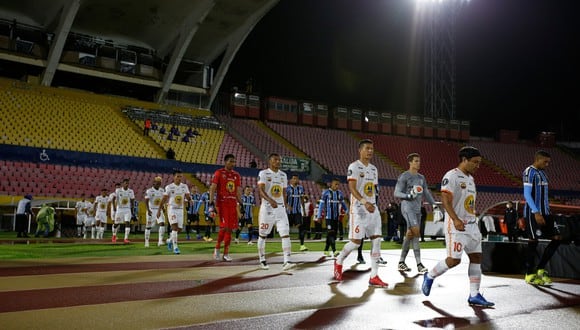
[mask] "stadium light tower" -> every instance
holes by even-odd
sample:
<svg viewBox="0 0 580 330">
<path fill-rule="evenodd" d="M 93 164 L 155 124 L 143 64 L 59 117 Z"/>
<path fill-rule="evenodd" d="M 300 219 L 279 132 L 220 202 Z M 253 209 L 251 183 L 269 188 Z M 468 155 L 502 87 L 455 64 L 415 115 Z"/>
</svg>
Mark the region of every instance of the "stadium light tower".
<svg viewBox="0 0 580 330">
<path fill-rule="evenodd" d="M 429 117 L 436 118 L 456 119 L 455 60 L 455 22 L 458 11 L 462 5 L 469 2 L 469 0 L 417 0 L 417 10 L 421 10 L 424 21 L 423 43 L 424 47 L 424 115 Z"/>
</svg>

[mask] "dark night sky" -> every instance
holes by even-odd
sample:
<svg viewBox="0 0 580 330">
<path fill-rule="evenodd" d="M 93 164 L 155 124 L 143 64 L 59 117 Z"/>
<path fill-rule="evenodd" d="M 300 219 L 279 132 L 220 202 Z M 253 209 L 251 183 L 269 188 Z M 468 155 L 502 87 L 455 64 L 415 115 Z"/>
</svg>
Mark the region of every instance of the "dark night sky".
<svg viewBox="0 0 580 330">
<path fill-rule="evenodd" d="M 420 39 L 417 35 L 415 0 L 281 0 L 257 25 L 243 44 L 231 65 L 222 87 L 243 86 L 248 77 L 252 77 L 257 91 L 263 96 L 270 95 L 327 103 L 331 106 L 344 105 L 395 113 L 423 115 L 423 65 Z M 580 140 L 580 100 L 579 96 L 580 66 L 580 27 L 577 0 L 472 0 L 459 10 L 456 27 L 456 118 L 471 120 L 471 134 L 477 136 L 493 136 L 499 128 L 519 130 L 521 138 L 532 138 L 541 130 L 556 131 L 558 140 Z"/>
</svg>

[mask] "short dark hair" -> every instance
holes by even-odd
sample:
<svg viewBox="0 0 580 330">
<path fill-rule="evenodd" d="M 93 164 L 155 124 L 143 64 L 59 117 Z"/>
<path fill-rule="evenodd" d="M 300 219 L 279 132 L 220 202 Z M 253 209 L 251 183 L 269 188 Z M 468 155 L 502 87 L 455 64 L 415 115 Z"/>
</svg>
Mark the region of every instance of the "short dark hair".
<svg viewBox="0 0 580 330">
<path fill-rule="evenodd" d="M 224 157 L 224 161 L 226 162 L 230 159 L 235 159 L 235 156 L 232 154 L 226 154 Z"/>
<path fill-rule="evenodd" d="M 410 162 L 416 157 L 420 157 L 419 153 L 414 152 L 407 155 L 407 161 Z"/>
<path fill-rule="evenodd" d="M 549 154 L 547 151 L 543 150 L 538 150 L 537 152 L 536 150 L 535 157 L 541 156 L 542 157 L 551 158 L 550 152 Z"/>
<path fill-rule="evenodd" d="M 358 144 L 358 148 L 360 149 L 364 144 L 373 144 L 373 141 L 369 139 L 362 139 L 364 140 L 360 140 Z"/>
<path fill-rule="evenodd" d="M 182 171 L 178 169 L 176 169 L 173 171 L 173 175 L 180 174 L 182 173 Z"/>
<path fill-rule="evenodd" d="M 476 157 L 481 156 L 481 155 L 480 151 L 476 148 L 472 146 L 463 146 L 459 151 L 459 158 L 461 161 L 464 157 L 465 158 L 468 160 L 474 157 Z"/>
<path fill-rule="evenodd" d="M 279 157 L 280 155 L 277 153 L 270 153 L 268 157 L 268 159 L 270 159 L 277 156 Z"/>
</svg>

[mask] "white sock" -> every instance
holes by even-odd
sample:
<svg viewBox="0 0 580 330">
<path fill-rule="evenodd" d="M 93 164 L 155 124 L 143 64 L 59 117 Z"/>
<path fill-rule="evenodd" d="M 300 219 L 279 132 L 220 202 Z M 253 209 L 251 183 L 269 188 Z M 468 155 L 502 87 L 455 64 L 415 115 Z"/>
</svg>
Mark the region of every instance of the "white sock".
<svg viewBox="0 0 580 330">
<path fill-rule="evenodd" d="M 476 296 L 479 292 L 481 280 L 481 275 L 482 273 L 480 264 L 470 263 L 468 269 L 468 274 L 470 286 L 470 293 L 471 297 L 472 297 Z"/>
<path fill-rule="evenodd" d="M 158 242 L 162 244 L 163 243 L 163 239 L 165 231 L 165 226 L 159 226 L 158 234 L 159 236 Z"/>
<path fill-rule="evenodd" d="M 127 240 L 128 240 L 130 232 L 130 228 L 127 224 L 125 227 L 125 234 L 124 239 Z"/>
<path fill-rule="evenodd" d="M 283 254 L 284 263 L 290 262 L 291 250 L 291 242 L 289 237 L 286 237 L 281 239 Z"/>
<path fill-rule="evenodd" d="M 175 250 L 178 246 L 178 242 L 177 244 L 178 238 L 178 232 L 174 230 L 172 230 L 171 235 L 171 239 L 173 242 L 173 247 Z"/>
<path fill-rule="evenodd" d="M 257 243 L 257 245 L 259 257 L 260 262 L 265 261 L 266 261 L 265 250 L 266 243 L 266 239 L 265 239 L 260 236 L 259 237 Z"/>
</svg>

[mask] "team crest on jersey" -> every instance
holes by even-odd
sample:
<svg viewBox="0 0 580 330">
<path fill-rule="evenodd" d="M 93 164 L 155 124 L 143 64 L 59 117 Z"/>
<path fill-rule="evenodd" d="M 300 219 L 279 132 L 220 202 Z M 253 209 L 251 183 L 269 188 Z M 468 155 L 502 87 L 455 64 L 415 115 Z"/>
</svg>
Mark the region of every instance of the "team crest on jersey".
<svg viewBox="0 0 580 330">
<path fill-rule="evenodd" d="M 364 172 L 362 172 L 358 175 L 362 178 L 366 177 L 365 176 Z"/>
<path fill-rule="evenodd" d="M 267 177 L 267 179 L 265 179 L 269 182 L 273 180 L 272 179 L 271 177 Z"/>
<path fill-rule="evenodd" d="M 270 191 L 272 197 L 276 198 L 281 197 L 282 191 L 281 187 L 278 185 L 273 185 Z"/>
<path fill-rule="evenodd" d="M 461 182 L 460 184 L 460 188 L 463 189 L 465 189 L 467 186 L 465 182 Z"/>
<path fill-rule="evenodd" d="M 464 202 L 464 207 L 467 212 L 473 215 L 474 213 L 475 215 L 475 202 L 474 195 L 468 195 Z"/>
<path fill-rule="evenodd" d="M 372 182 L 367 182 L 364 186 L 364 191 L 366 196 L 368 197 L 372 197 L 374 194 L 374 186 Z"/>
<path fill-rule="evenodd" d="M 233 181 L 228 181 L 226 184 L 226 190 L 229 192 L 234 192 L 235 188 L 235 182 Z"/>
</svg>

